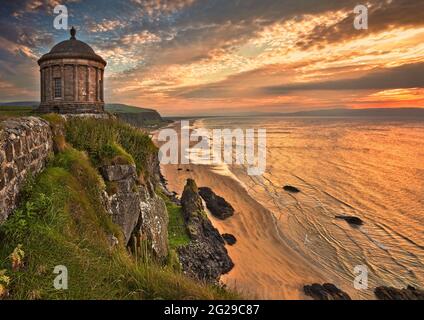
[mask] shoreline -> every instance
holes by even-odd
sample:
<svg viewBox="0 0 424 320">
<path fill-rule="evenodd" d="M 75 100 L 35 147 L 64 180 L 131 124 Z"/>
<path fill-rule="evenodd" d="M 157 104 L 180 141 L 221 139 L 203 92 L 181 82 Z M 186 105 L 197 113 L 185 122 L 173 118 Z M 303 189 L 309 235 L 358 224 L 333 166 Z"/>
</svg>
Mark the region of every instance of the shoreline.
<svg viewBox="0 0 424 320">
<path fill-rule="evenodd" d="M 248 298 L 261 299 L 311 299 L 303 293 L 303 285 L 328 282 L 329 279 L 313 268 L 308 261 L 293 250 L 281 237 L 275 223 L 273 214 L 252 197 L 239 182 L 230 176 L 223 175 L 216 172 L 213 166 L 192 164 L 178 165 L 169 164 L 165 165 L 160 164 L 160 170 L 167 183 L 167 187 L 170 192 L 175 192 L 180 197 L 187 178 L 191 178 L 195 180 L 199 187 L 209 187 L 217 194 L 225 198 L 235 208 L 235 215 L 225 220 L 219 220 L 208 213 L 208 217 L 221 234 L 226 233 L 233 234 L 237 239 L 237 243 L 232 246 L 226 245 L 227 250 L 235 265 L 229 273 L 221 276 L 221 281 L 230 288 L 239 292 Z M 178 121 L 168 126 L 179 132 Z M 158 146 L 157 132 L 153 132 L 153 139 Z"/>
</svg>

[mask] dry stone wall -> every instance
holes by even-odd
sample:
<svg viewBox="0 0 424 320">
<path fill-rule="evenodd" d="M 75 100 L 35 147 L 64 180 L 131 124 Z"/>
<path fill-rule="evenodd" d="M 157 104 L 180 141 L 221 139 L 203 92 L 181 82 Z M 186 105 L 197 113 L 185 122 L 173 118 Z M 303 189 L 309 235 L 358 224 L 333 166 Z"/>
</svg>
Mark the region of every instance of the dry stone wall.
<svg viewBox="0 0 424 320">
<path fill-rule="evenodd" d="M 48 122 L 38 117 L 25 117 L 23 118 L 6 120 L 0 123 L 0 223 L 3 223 L 16 207 L 21 189 L 30 174 L 38 174 L 45 166 L 48 156 L 52 151 L 53 142 L 51 129 Z"/>
</svg>

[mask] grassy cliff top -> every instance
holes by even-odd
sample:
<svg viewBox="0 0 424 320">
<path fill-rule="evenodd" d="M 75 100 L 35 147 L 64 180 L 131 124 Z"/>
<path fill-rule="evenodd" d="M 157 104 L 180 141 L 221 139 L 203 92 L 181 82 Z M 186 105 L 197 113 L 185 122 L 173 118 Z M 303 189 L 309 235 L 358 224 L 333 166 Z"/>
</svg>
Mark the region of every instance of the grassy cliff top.
<svg viewBox="0 0 424 320">
<path fill-rule="evenodd" d="M 81 119 L 68 122 L 64 129 L 67 138 L 56 136 L 55 141 L 57 152 L 51 157 L 45 170 L 36 177 L 28 182 L 23 192 L 20 206 L 14 213 L 0 228 L 0 298 L 19 299 L 226 299 L 238 297 L 236 295 L 223 289 L 189 279 L 179 271 L 171 257 L 167 265 L 159 264 L 147 255 L 135 258 L 123 244 L 123 236 L 119 227 L 113 223 L 109 214 L 103 206 L 102 199 L 106 186 L 97 169 L 98 165 L 112 161 L 123 161 L 134 162 L 142 171 L 148 155 L 157 151 L 144 133 L 118 121 L 106 122 L 95 120 Z M 56 290 L 53 285 L 56 275 L 53 271 L 56 266 L 66 266 L 69 274 L 68 290 Z M 173 224 L 179 226 L 179 209 L 168 205 Z M 170 234 L 174 237 L 171 245 L 176 246 L 187 241 L 182 234 Z M 54 128 L 63 124 L 57 115 L 46 116 Z M 117 245 L 110 241 L 114 237 L 120 241 Z M 55 130 L 58 136 L 61 130 Z"/>
<path fill-rule="evenodd" d="M 109 103 L 105 105 L 105 110 L 112 113 L 136 113 L 153 112 L 157 112 L 156 110 L 147 108 L 142 108 L 134 106 L 129 106 L 131 105 L 113 103 Z"/>
</svg>

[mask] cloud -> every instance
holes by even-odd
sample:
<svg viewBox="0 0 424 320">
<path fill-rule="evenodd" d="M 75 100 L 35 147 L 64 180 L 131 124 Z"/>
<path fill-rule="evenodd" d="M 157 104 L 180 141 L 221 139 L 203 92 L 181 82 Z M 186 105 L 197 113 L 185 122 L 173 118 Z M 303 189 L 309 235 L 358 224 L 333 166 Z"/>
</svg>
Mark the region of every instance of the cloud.
<svg viewBox="0 0 424 320">
<path fill-rule="evenodd" d="M 277 95 L 295 91 L 328 90 L 373 90 L 424 87 L 424 63 L 418 63 L 410 64 L 384 70 L 377 70 L 359 78 L 343 79 L 328 81 L 305 83 L 298 83 L 276 86 L 265 87 L 263 90 L 267 93 Z"/>
<path fill-rule="evenodd" d="M 402 73 L 401 66 L 415 63 L 419 69 L 424 47 L 424 24 L 419 18 L 423 11 L 423 1 L 401 0 L 370 0 L 370 18 L 368 31 L 353 30 L 353 10 L 358 0 L 288 0 L 284 1 L 266 0 L 140 0 L 122 1 L 106 0 L 66 1 L 70 17 L 69 23 L 78 29 L 77 39 L 85 41 L 109 62 L 106 71 L 106 98 L 114 100 L 160 108 L 168 111 L 175 107 L 179 110 L 218 108 L 266 108 L 291 107 L 297 104 L 308 106 L 330 106 L 336 103 L 346 104 L 347 98 L 346 90 L 356 91 L 347 97 L 353 101 L 375 101 L 386 96 L 368 96 L 377 91 L 387 91 L 395 97 L 392 90 L 400 90 L 403 86 L 422 85 L 412 68 Z M 16 89 L 21 88 L 23 92 L 36 92 L 38 73 L 35 59 L 51 49 L 52 45 L 69 37 L 69 32 L 52 28 L 54 5 L 58 4 L 58 0 L 8 1 L 0 12 L 0 95 L 19 93 Z M 316 92 L 331 89 L 331 94 Z"/>
<path fill-rule="evenodd" d="M 354 29 L 353 23 L 355 15 L 352 9 L 346 11 L 345 18 L 330 25 L 318 25 L 310 33 L 305 35 L 303 39 L 300 39 L 297 45 L 303 49 L 307 49 L 313 46 L 320 46 L 327 44 L 355 39 L 363 37 L 380 32 L 391 30 L 397 28 L 403 28 L 420 26 L 424 25 L 423 13 L 424 11 L 424 2 L 413 0 L 392 0 L 388 1 L 374 1 L 369 3 L 368 8 L 368 30 L 358 30 Z"/>
<path fill-rule="evenodd" d="M 140 7 L 150 16 L 156 16 L 162 14 L 169 14 L 182 9 L 193 4 L 196 0 L 130 0 L 135 4 Z"/>
</svg>

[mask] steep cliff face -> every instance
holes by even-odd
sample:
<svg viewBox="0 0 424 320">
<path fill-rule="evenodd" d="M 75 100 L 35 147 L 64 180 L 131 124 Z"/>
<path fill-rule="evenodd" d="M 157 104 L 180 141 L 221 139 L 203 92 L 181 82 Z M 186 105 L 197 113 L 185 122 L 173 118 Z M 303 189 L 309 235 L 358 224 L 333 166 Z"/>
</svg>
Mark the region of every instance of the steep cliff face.
<svg viewBox="0 0 424 320">
<path fill-rule="evenodd" d="M 205 213 L 202 201 L 199 195 L 195 180 L 188 179 L 182 195 L 181 201 L 185 224 L 191 240 L 189 244 L 178 249 L 179 258 L 184 272 L 190 276 L 201 280 L 213 283 L 217 283 L 221 275 L 230 271 L 234 265 L 225 247 L 224 241 L 216 228 L 212 224 Z"/>
<path fill-rule="evenodd" d="M 107 189 L 106 203 L 115 223 L 122 227 L 125 244 L 134 249 L 142 244 L 143 250 L 147 247 L 161 260 L 166 258 L 168 253 L 168 240 L 167 235 L 168 217 L 164 201 L 156 195 L 155 190 L 159 185 L 160 177 L 157 149 L 147 134 L 129 125 L 114 119 L 69 119 L 65 125 L 66 140 L 76 148 L 87 152 L 90 156 L 94 165 L 99 169 L 106 183 Z"/>
<path fill-rule="evenodd" d="M 148 181 L 143 185 L 140 184 L 137 176 L 135 165 L 112 165 L 102 167 L 101 172 L 104 179 L 109 186 L 106 196 L 106 206 L 112 217 L 113 221 L 122 228 L 126 246 L 135 237 L 139 240 L 146 241 L 153 253 L 160 259 L 165 259 L 168 254 L 168 240 L 167 235 L 168 221 L 168 217 L 164 201 L 155 194 L 152 183 Z"/>
</svg>

